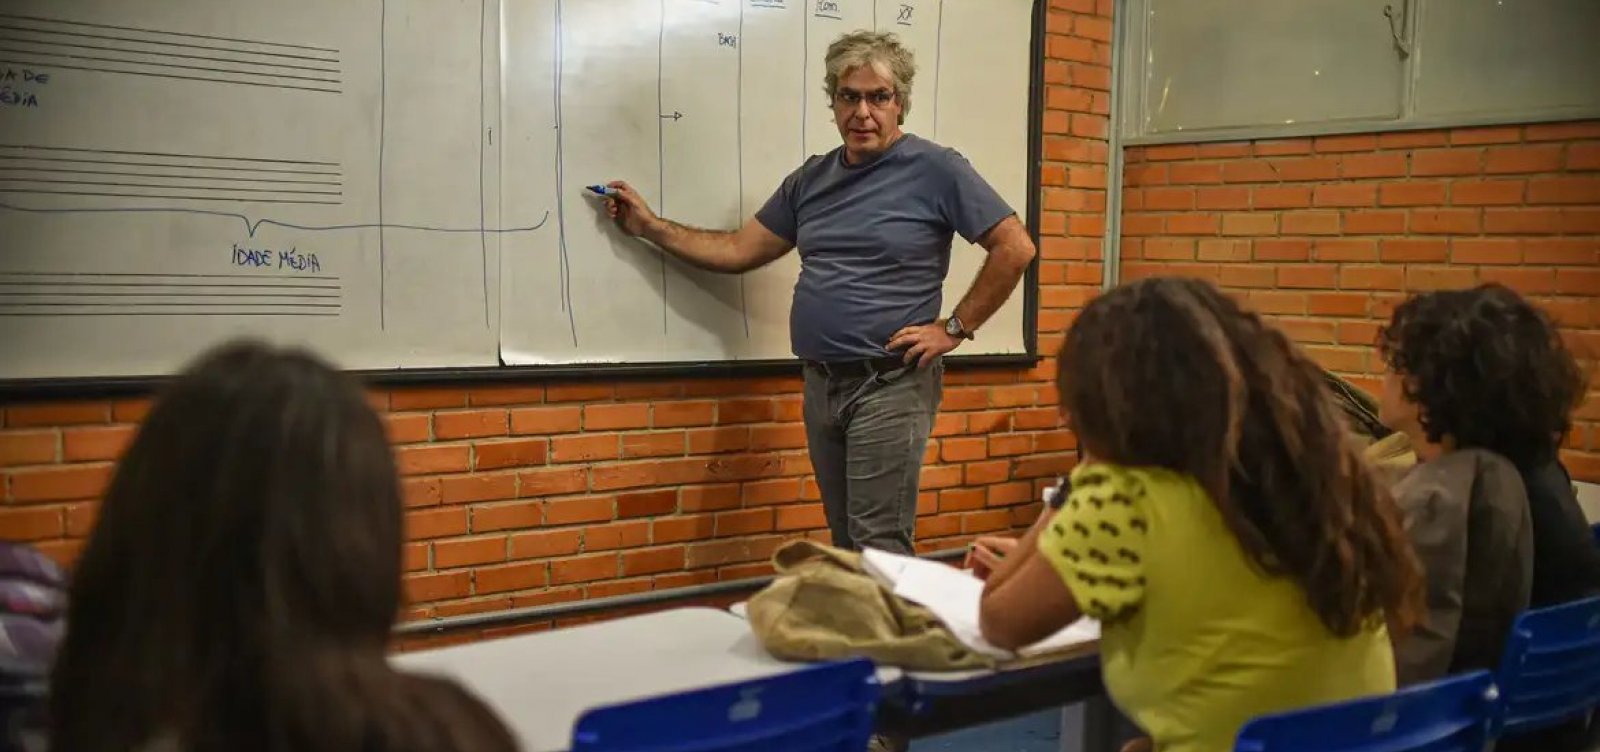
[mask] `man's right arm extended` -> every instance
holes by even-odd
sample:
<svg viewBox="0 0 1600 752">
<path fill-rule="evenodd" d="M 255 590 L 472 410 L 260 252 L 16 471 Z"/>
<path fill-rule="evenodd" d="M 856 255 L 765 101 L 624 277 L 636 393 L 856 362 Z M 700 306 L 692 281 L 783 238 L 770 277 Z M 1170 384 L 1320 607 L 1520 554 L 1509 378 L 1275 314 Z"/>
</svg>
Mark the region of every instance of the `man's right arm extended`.
<svg viewBox="0 0 1600 752">
<path fill-rule="evenodd" d="M 608 212 L 624 232 L 645 239 L 690 264 L 708 270 L 725 273 L 738 273 L 758 268 L 780 257 L 792 248 L 791 244 L 770 231 L 756 219 L 749 219 L 738 231 L 718 231 L 697 229 L 656 216 L 639 194 L 625 182 L 617 181 L 609 185 L 617 194 L 608 199 Z"/>
</svg>

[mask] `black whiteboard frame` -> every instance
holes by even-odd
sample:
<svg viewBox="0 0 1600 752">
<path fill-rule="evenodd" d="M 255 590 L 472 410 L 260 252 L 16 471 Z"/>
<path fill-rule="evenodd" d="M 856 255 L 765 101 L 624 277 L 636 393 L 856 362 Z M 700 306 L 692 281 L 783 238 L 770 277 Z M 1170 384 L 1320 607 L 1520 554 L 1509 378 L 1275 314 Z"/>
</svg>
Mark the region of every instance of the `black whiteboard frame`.
<svg viewBox="0 0 1600 752">
<path fill-rule="evenodd" d="M 722 377 L 727 378 L 799 374 L 801 363 L 796 359 L 767 359 L 759 360 L 679 361 L 647 363 L 577 364 L 352 370 L 348 372 L 372 387 L 463 385 L 491 383 Z M 1041 171 L 1042 159 L 1046 22 L 1049 0 L 1033 0 L 1028 111 L 1026 228 L 1037 249 L 1040 245 L 1039 222 L 1042 199 Z M 150 376 L 133 376 L 0 379 L 0 403 L 39 400 L 132 396 L 151 393 L 174 377 L 170 374 Z M 1010 354 L 952 355 L 946 358 L 947 370 L 1003 369 L 1026 370 L 1043 359 L 1038 350 L 1039 268 L 1041 254 L 1036 254 L 1022 280 L 1024 353 Z"/>
</svg>

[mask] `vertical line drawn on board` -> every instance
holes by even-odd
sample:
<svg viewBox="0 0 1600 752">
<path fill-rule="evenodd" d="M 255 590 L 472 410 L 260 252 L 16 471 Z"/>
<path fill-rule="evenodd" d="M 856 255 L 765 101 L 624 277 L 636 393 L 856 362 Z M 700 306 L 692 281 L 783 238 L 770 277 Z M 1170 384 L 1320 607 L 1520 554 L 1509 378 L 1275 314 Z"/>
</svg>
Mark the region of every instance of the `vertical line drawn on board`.
<svg viewBox="0 0 1600 752">
<path fill-rule="evenodd" d="M 736 141 L 738 172 L 738 222 L 745 222 L 744 201 L 743 126 L 743 67 L 744 51 L 747 47 L 744 37 L 744 27 L 745 1 L 741 0 L 739 4 L 737 63 L 736 98 Z M 750 334 L 746 284 L 747 272 L 739 272 L 740 310 L 747 340 Z"/>
<path fill-rule="evenodd" d="M 738 222 L 744 221 L 744 175 L 743 152 L 743 63 L 745 44 L 743 29 L 744 23 L 745 3 L 741 1 L 739 6 L 738 37 L 740 41 L 737 52 L 736 109 L 736 142 L 738 173 Z M 749 324 L 746 283 L 747 272 L 740 272 L 739 277 L 741 315 L 747 340 L 749 336 Z"/>
<path fill-rule="evenodd" d="M 384 170 L 385 154 L 387 82 L 386 75 L 386 32 L 387 0 L 380 0 L 379 49 L 379 69 L 380 89 L 379 108 L 377 182 L 376 190 L 377 198 L 379 269 L 379 297 L 380 331 L 386 330 L 386 236 L 384 226 Z"/>
<path fill-rule="evenodd" d="M 554 105 L 556 140 L 556 175 L 559 265 L 562 310 L 567 313 L 573 346 L 578 346 L 578 340 L 575 327 L 575 314 L 570 298 L 570 266 L 565 235 L 564 207 L 566 199 L 564 177 L 561 95 L 563 74 L 563 59 L 562 42 L 563 38 L 562 17 L 563 0 L 557 0 L 555 7 L 555 39 L 554 50 L 555 66 Z"/>
<path fill-rule="evenodd" d="M 807 72 L 809 68 L 809 30 L 811 23 L 811 15 L 802 12 L 802 55 L 801 78 L 802 100 L 800 153 L 802 165 L 808 156 L 807 135 L 807 122 L 810 116 L 809 95 L 809 90 L 806 84 Z"/>
<path fill-rule="evenodd" d="M 495 129 L 504 136 L 503 119 L 506 97 L 506 80 L 504 63 L 506 46 L 506 16 L 504 3 L 496 1 L 496 55 L 498 98 Z M 504 223 L 506 215 L 504 207 L 505 201 L 504 178 L 504 148 L 496 149 L 496 176 L 497 225 Z M 495 311 L 500 313 L 503 321 L 504 252 L 505 244 L 497 237 L 497 262 L 500 266 L 502 277 L 495 286 Z M 493 136 L 491 131 L 490 144 L 493 145 Z"/>
<path fill-rule="evenodd" d="M 657 194 L 661 215 L 665 216 L 667 212 L 665 188 L 664 143 L 665 115 L 663 94 L 664 84 L 664 41 L 666 22 L 666 0 L 659 0 L 660 26 L 658 37 L 657 123 L 658 127 L 658 189 Z M 660 263 L 663 334 L 668 333 L 669 321 L 667 299 L 667 274 L 666 253 L 658 254 Z"/>
<path fill-rule="evenodd" d="M 479 74 L 479 107 L 480 125 L 479 130 L 480 146 L 478 164 L 478 188 L 480 256 L 482 271 L 482 289 L 484 305 L 484 323 L 486 328 L 490 327 L 489 275 L 487 253 L 487 234 L 484 230 L 486 220 L 485 191 L 486 120 L 484 116 L 485 100 L 486 51 L 484 41 L 487 34 L 488 0 L 480 0 L 480 31 L 478 42 L 480 63 Z"/>
<path fill-rule="evenodd" d="M 939 106 L 940 96 L 939 90 L 942 60 L 942 34 L 943 0 L 935 0 L 938 4 L 936 21 L 935 58 L 933 97 L 932 137 L 934 141 L 938 141 Z"/>
</svg>

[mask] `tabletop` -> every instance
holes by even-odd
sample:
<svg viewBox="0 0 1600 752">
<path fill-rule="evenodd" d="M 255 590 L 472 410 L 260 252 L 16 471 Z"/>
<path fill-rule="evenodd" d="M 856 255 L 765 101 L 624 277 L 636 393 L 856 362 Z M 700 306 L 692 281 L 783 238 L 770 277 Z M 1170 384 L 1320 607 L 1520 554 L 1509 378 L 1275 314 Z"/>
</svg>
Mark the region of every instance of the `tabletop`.
<svg viewBox="0 0 1600 752">
<path fill-rule="evenodd" d="M 724 611 L 707 608 L 682 608 L 598 623 L 400 655 L 392 660 L 403 670 L 441 675 L 457 680 L 487 702 L 509 726 L 526 752 L 565 750 L 570 746 L 572 729 L 579 716 L 595 707 L 786 673 L 800 666 L 771 657 L 757 642 L 746 621 Z"/>
</svg>

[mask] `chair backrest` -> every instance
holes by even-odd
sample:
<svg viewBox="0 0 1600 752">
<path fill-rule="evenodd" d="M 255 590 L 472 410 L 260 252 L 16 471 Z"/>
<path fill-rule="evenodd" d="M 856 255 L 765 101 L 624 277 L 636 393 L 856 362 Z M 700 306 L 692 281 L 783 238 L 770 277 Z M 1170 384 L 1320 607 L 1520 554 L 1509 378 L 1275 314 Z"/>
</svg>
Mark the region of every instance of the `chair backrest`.
<svg viewBox="0 0 1600 752">
<path fill-rule="evenodd" d="M 575 726 L 572 752 L 771 752 L 782 751 L 863 752 L 872 732 L 880 689 L 872 662 L 863 658 L 804 667 L 792 672 L 758 680 L 730 684 L 592 710 L 580 717 Z"/>
<path fill-rule="evenodd" d="M 1600 596 L 1561 605 L 1524 612 L 1515 622 L 1508 638 L 1497 681 L 1502 697 L 1495 729 L 1497 735 L 1511 736 L 1555 725 L 1585 713 L 1600 703 Z"/>
<path fill-rule="evenodd" d="M 1600 523 L 1597 523 L 1592 526 L 1592 536 L 1597 546 L 1600 546 Z"/>
<path fill-rule="evenodd" d="M 1238 734 L 1235 752 L 1481 752 L 1487 743 L 1496 693 L 1493 676 L 1483 670 L 1405 688 L 1395 693 L 1260 717 L 1247 723 Z"/>
</svg>

